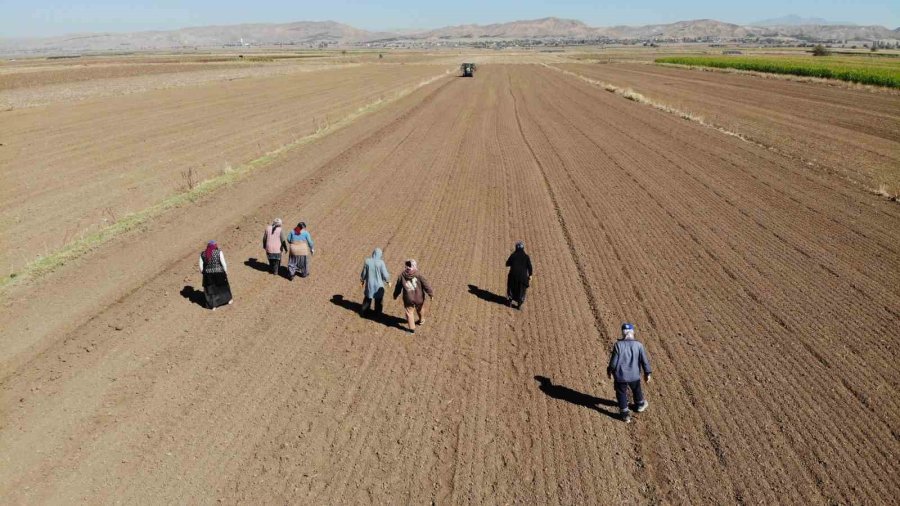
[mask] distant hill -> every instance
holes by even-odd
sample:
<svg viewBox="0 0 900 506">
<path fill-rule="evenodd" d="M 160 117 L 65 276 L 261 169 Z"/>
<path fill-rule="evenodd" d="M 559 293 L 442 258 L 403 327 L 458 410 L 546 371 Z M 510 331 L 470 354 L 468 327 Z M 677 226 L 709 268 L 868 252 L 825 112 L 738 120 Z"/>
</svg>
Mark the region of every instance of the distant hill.
<svg viewBox="0 0 900 506">
<path fill-rule="evenodd" d="M 695 38 L 710 37 L 732 39 L 745 37 L 754 31 L 747 27 L 708 19 L 684 21 L 669 24 L 638 26 L 617 26 L 599 30 L 601 34 L 611 38 L 641 39 L 656 38 L 672 39 L 677 38 Z"/>
<path fill-rule="evenodd" d="M 830 21 L 822 18 L 814 17 L 802 17 L 796 14 L 792 14 L 780 17 L 761 20 L 749 23 L 750 26 L 764 27 L 777 26 L 800 26 L 819 25 L 821 26 L 836 25 L 855 26 L 853 23 Z"/>
<path fill-rule="evenodd" d="M 83 51 L 168 49 L 187 47 L 221 47 L 225 45 L 240 45 L 241 40 L 249 44 L 317 44 L 323 42 L 352 43 L 392 36 L 393 34 L 370 32 L 332 21 L 316 22 L 303 21 L 283 24 L 243 24 L 237 25 L 193 27 L 167 31 L 150 31 L 126 33 L 99 33 L 79 34 L 37 39 L 0 39 L 0 49 L 40 50 Z"/>
<path fill-rule="evenodd" d="M 676 40 L 712 38 L 718 40 L 729 40 L 755 36 L 810 40 L 900 40 L 900 29 L 891 30 L 881 26 L 866 26 L 823 24 L 801 24 L 820 19 L 790 16 L 763 21 L 783 24 L 745 26 L 708 19 L 693 20 L 657 25 L 633 26 L 592 27 L 580 21 L 553 17 L 484 25 L 461 25 L 423 31 L 406 31 L 399 33 L 366 31 L 332 21 L 195 27 L 166 31 L 150 31 L 127 33 L 93 33 L 29 39 L 0 39 L 0 53 L 30 52 L 39 53 L 102 51 L 165 50 L 190 47 L 209 48 L 240 45 L 241 40 L 250 45 L 294 44 L 304 46 L 315 46 L 322 43 L 348 45 L 384 40 L 501 39 L 551 38 L 586 39 L 599 38 L 648 40 L 653 39 Z"/>
<path fill-rule="evenodd" d="M 498 38 L 537 38 L 560 37 L 566 38 L 583 37 L 596 37 L 599 29 L 590 27 L 581 21 L 548 17 L 541 19 L 509 22 L 498 24 L 481 25 L 473 24 L 447 27 L 415 34 L 414 38 L 481 38 L 485 37 Z"/>
</svg>

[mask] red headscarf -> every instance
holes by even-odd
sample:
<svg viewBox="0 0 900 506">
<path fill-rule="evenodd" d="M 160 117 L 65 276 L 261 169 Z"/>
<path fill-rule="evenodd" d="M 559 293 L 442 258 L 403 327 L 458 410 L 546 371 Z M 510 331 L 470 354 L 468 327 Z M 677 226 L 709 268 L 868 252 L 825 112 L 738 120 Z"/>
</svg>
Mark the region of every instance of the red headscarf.
<svg viewBox="0 0 900 506">
<path fill-rule="evenodd" d="M 204 253 L 204 256 L 207 261 L 210 261 L 213 253 L 218 247 L 217 242 L 213 240 L 208 242 L 208 244 Z"/>
</svg>

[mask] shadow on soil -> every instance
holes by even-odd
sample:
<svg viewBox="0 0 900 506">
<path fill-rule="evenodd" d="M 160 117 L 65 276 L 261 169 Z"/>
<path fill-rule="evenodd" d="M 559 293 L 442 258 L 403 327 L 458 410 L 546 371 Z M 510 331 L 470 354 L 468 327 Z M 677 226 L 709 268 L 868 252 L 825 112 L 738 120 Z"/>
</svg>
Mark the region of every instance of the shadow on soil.
<svg viewBox="0 0 900 506">
<path fill-rule="evenodd" d="M 186 285 L 180 292 L 181 296 L 188 300 L 192 303 L 196 304 L 206 309 L 206 301 L 205 294 L 201 291 L 196 289 L 192 286 Z"/>
<path fill-rule="evenodd" d="M 468 287 L 470 293 L 481 299 L 485 301 L 490 302 L 497 304 L 506 306 L 508 301 L 506 297 L 496 294 L 487 290 L 482 289 L 475 285 L 469 284 Z"/>
<path fill-rule="evenodd" d="M 243 264 L 255 270 L 271 275 L 268 263 L 260 261 L 256 258 L 250 258 Z M 288 271 L 286 266 L 283 265 L 279 266 L 278 275 L 285 279 L 289 279 Z"/>
<path fill-rule="evenodd" d="M 387 327 L 395 328 L 406 331 L 405 325 L 406 320 L 401 318 L 383 313 L 376 313 L 370 309 L 363 318 L 381 324 Z M 362 307 L 361 303 L 345 299 L 342 295 L 334 294 L 330 301 L 333 304 L 353 312 L 358 316 Z"/>
<path fill-rule="evenodd" d="M 610 417 L 618 420 L 619 416 L 616 411 L 604 409 L 600 406 L 616 407 L 616 402 L 612 400 L 604 399 L 585 394 L 560 385 L 554 385 L 550 379 L 543 376 L 538 375 L 533 378 L 539 382 L 539 389 L 548 396 L 555 399 L 563 400 L 570 403 L 597 411 Z"/>
</svg>

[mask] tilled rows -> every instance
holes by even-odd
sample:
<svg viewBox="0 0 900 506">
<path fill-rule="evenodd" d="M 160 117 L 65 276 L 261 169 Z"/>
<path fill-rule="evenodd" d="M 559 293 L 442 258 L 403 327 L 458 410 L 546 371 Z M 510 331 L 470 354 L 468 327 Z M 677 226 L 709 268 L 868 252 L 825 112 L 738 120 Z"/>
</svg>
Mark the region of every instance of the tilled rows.
<svg viewBox="0 0 900 506">
<path fill-rule="evenodd" d="M 596 269 L 625 266 L 624 280 L 610 281 L 609 298 L 614 299 L 632 284 L 639 315 L 642 311 L 653 334 L 658 333 L 665 355 L 679 371 L 682 402 L 695 408 L 704 423 L 691 425 L 707 438 L 716 458 L 691 453 L 702 460 L 685 467 L 704 475 L 710 463 L 719 462 L 733 477 L 734 498 L 750 499 L 755 493 L 804 493 L 795 484 L 811 477 L 830 486 L 819 491 L 828 499 L 852 494 L 854 484 L 824 474 L 818 465 L 868 469 L 874 490 L 885 486 L 893 469 L 884 467 L 887 446 L 897 443 L 891 432 L 898 408 L 888 394 L 879 396 L 877 411 L 865 389 L 875 387 L 886 394 L 897 379 L 890 369 L 896 349 L 897 296 L 872 282 L 869 292 L 856 293 L 849 286 L 868 282 L 858 269 L 875 260 L 881 260 L 882 281 L 896 277 L 897 255 L 885 250 L 879 259 L 862 258 L 824 272 L 818 257 L 826 247 L 808 238 L 810 244 L 791 245 L 800 235 L 827 236 L 829 227 L 803 220 L 803 228 L 796 225 L 804 206 L 764 213 L 769 192 L 741 193 L 731 201 L 726 195 L 742 178 L 732 171 L 728 180 L 703 182 L 718 164 L 702 164 L 703 132 L 695 133 L 692 144 L 688 128 L 666 131 L 665 124 L 679 123 L 606 94 L 572 90 L 584 85 L 558 75 L 547 79 L 560 82 L 534 94 L 550 103 L 534 112 L 535 123 L 548 137 L 548 151 L 562 159 L 550 174 L 568 173 L 570 187 L 561 193 L 574 196 L 573 213 L 587 214 L 572 229 L 585 234 L 583 251 L 615 250 Z M 796 477 L 789 490 L 778 491 L 766 483 L 770 468 L 793 457 L 799 465 L 787 473 Z M 827 413 L 843 412 L 826 439 L 803 428 L 827 424 Z M 612 121 L 600 111 L 593 115 L 590 104 L 598 98 L 619 112 Z M 750 419 L 753 427 L 773 427 L 768 438 L 746 431 L 743 424 Z M 666 137 L 680 140 L 681 165 L 665 150 L 677 148 Z M 591 286 L 602 286 L 610 273 L 594 273 Z M 598 223 L 608 244 L 597 244 L 598 234 L 587 231 Z M 795 456 L 781 455 L 781 443 L 800 453 Z M 768 169 L 763 159 L 751 164 L 758 173 Z M 660 476 L 683 475 L 663 466 Z M 889 228 L 892 218 L 871 218 Z M 731 411 L 743 413 L 744 423 L 731 418 Z M 673 438 L 680 432 L 676 426 L 663 431 Z M 628 218 L 616 229 L 609 229 L 617 218 Z M 768 445 L 773 462 L 760 456 Z M 553 111 L 560 115 L 559 124 L 550 125 Z M 655 122 L 666 135 L 652 135 Z M 753 390 L 758 401 L 748 400 L 746 389 Z M 660 296 L 676 294 L 674 305 Z M 756 402 L 768 404 L 768 413 L 760 409 Z M 600 295 L 607 307 L 616 303 Z M 615 212 L 628 207 L 633 213 Z M 860 254 L 848 248 L 845 255 Z M 761 479 L 759 486 L 745 485 Z M 747 210 L 735 209 L 737 201 Z"/>
<path fill-rule="evenodd" d="M 892 205 L 769 151 L 603 91 L 571 76 L 537 65 L 484 65 L 474 79 L 446 78 L 345 129 L 289 154 L 266 170 L 164 219 L 59 273 L 56 291 L 46 293 L 45 304 L 60 304 L 78 288 L 94 290 L 77 308 L 32 325 L 14 324 L 21 337 L 0 336 L 16 357 L 5 357 L 0 409 L 9 414 L 0 431 L 0 446 L 12 458 L 0 481 L 0 496 L 11 502 L 104 501 L 362 503 L 536 503 L 857 502 L 888 503 L 897 495 L 897 385 L 898 253 L 891 234 L 900 219 Z M 382 246 L 394 277 L 407 257 L 415 257 L 437 292 L 425 324 L 412 336 L 404 332 L 400 305 L 386 300 L 387 318 L 377 321 L 359 318 L 359 268 L 374 246 Z M 654 360 L 655 381 L 646 387 L 651 407 L 629 426 L 618 420 L 604 363 L 621 321 L 633 321 Z M 309 222 L 317 245 L 310 278 L 291 282 L 262 272 L 261 227 L 275 216 Z M 236 303 L 212 313 L 197 304 L 196 254 L 211 234 L 225 249 Z M 535 263 L 536 277 L 523 312 L 503 306 L 506 255 L 521 238 Z M 128 261 L 153 244 L 146 273 L 135 275 Z M 105 269 L 122 280 L 122 293 L 90 276 Z M 38 306 L 14 303 L 4 310 L 30 318 Z"/>
<path fill-rule="evenodd" d="M 3 141 L 0 158 L 5 183 L 0 190 L 0 218 L 4 240 L 0 255 L 0 269 L 13 272 L 37 256 L 51 253 L 76 239 L 131 212 L 141 210 L 177 192 L 185 191 L 207 178 L 219 176 L 335 122 L 363 107 L 442 73 L 442 68 L 426 65 L 375 65 L 219 83 L 196 87 L 153 91 L 135 95 L 5 112 L 0 133 Z M 31 245 L 27 250 L 13 249 L 20 240 Z"/>
<path fill-rule="evenodd" d="M 631 88 L 655 101 L 701 117 L 708 122 L 743 135 L 778 150 L 782 154 L 802 160 L 830 173 L 846 177 L 874 191 L 884 184 L 888 191 L 900 191 L 900 180 L 896 169 L 900 164 L 900 95 L 890 92 L 876 92 L 725 73 L 630 64 L 600 65 L 571 64 L 559 66 L 566 70 L 624 88 Z"/>
</svg>

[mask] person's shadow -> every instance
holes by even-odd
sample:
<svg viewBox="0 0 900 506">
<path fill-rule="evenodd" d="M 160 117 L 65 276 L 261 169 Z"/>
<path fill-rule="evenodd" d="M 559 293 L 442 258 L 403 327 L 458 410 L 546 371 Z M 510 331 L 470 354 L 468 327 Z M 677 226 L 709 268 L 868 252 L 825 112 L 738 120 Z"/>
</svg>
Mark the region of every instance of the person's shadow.
<svg viewBox="0 0 900 506">
<path fill-rule="evenodd" d="M 470 293 L 483 300 L 494 303 L 506 306 L 509 303 L 507 298 L 484 289 L 472 284 L 468 284 L 469 293 Z"/>
<path fill-rule="evenodd" d="M 406 330 L 405 324 L 406 320 L 395 316 L 384 313 L 376 313 L 372 308 L 362 317 L 368 320 L 379 323 L 387 327 L 396 328 L 402 330 Z M 361 303 L 346 299 L 341 294 L 334 294 L 330 300 L 331 303 L 353 312 L 358 316 L 362 307 Z"/>
<path fill-rule="evenodd" d="M 618 405 L 615 401 L 601 398 L 582 393 L 564 386 L 558 385 L 554 385 L 550 379 L 543 376 L 538 375 L 533 378 L 539 382 L 539 388 L 543 393 L 552 398 L 566 401 L 567 402 L 594 410 L 613 418 L 619 419 L 619 415 L 616 412 L 605 409 L 602 406 L 614 407 Z"/>
<path fill-rule="evenodd" d="M 205 308 L 206 306 L 206 300 L 205 295 L 203 291 L 197 290 L 192 286 L 187 285 L 179 292 L 183 297 L 193 303 Z"/>
<path fill-rule="evenodd" d="M 261 262 L 256 258 L 250 258 L 243 264 L 256 270 L 271 275 L 270 271 L 270 267 L 268 263 Z M 285 266 L 281 265 L 278 271 L 278 275 L 283 278 L 289 279 L 288 271 Z"/>
</svg>

